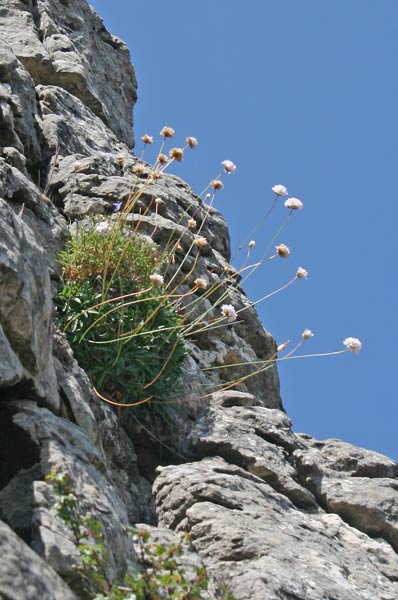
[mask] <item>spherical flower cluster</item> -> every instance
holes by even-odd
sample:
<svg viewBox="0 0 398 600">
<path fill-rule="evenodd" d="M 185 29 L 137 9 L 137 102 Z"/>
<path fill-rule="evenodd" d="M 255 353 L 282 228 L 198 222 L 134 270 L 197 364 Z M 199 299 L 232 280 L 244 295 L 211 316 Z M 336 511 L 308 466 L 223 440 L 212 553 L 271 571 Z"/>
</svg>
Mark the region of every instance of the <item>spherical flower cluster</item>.
<svg viewBox="0 0 398 600">
<path fill-rule="evenodd" d="M 200 249 L 201 248 L 207 244 L 207 240 L 205 237 L 201 236 L 197 236 L 194 241 L 193 243 Z"/>
<path fill-rule="evenodd" d="M 278 196 L 283 196 L 288 194 L 286 187 L 280 184 L 279 184 L 272 186 L 272 191 Z"/>
<path fill-rule="evenodd" d="M 307 271 L 303 268 L 302 267 L 298 267 L 296 274 L 296 277 L 300 279 L 300 278 L 307 279 L 308 275 L 308 271 Z"/>
<path fill-rule="evenodd" d="M 251 240 L 248 245 L 250 249 L 254 247 L 255 247 L 256 243 L 254 240 Z"/>
<path fill-rule="evenodd" d="M 195 285 L 197 289 L 206 289 L 208 285 L 207 281 L 203 278 L 198 278 L 194 280 L 194 285 Z"/>
<path fill-rule="evenodd" d="M 147 134 L 144 134 L 141 138 L 144 144 L 152 144 L 153 142 L 153 137 Z"/>
<path fill-rule="evenodd" d="M 139 164 L 136 164 L 132 169 L 132 170 L 135 174 L 139 176 L 144 174 L 145 173 L 145 169 L 144 169 L 143 165 Z"/>
<path fill-rule="evenodd" d="M 191 218 L 187 220 L 187 226 L 189 229 L 193 229 L 196 228 L 197 224 L 197 221 L 195 219 Z"/>
<path fill-rule="evenodd" d="M 158 170 L 153 170 L 150 176 L 150 177 L 155 180 L 160 179 L 162 175 L 162 172 Z"/>
<path fill-rule="evenodd" d="M 290 251 L 289 247 L 284 244 L 281 244 L 275 247 L 278 256 L 283 257 L 281 258 L 286 258 L 290 255 Z"/>
<path fill-rule="evenodd" d="M 111 227 L 109 222 L 107 221 L 102 221 L 98 223 L 95 228 L 98 233 L 103 234 L 107 234 L 109 231 Z"/>
<path fill-rule="evenodd" d="M 173 128 L 169 126 L 164 126 L 160 132 L 160 135 L 164 137 L 165 138 L 173 138 L 175 132 Z"/>
<path fill-rule="evenodd" d="M 224 170 L 225 172 L 230 174 L 234 172 L 235 171 L 237 167 L 236 166 L 232 161 L 228 160 L 224 160 L 221 164 L 224 166 Z"/>
<path fill-rule="evenodd" d="M 186 142 L 188 146 L 192 149 L 193 149 L 198 145 L 198 141 L 195 137 L 191 136 L 189 136 L 186 138 Z"/>
<path fill-rule="evenodd" d="M 167 163 L 169 159 L 168 158 L 164 153 L 160 153 L 157 158 L 157 162 L 158 160 L 159 164 L 161 164 L 163 165 Z"/>
<path fill-rule="evenodd" d="M 291 210 L 301 210 L 303 207 L 303 203 L 298 199 L 293 197 L 288 199 L 284 202 L 285 207 L 286 207 Z"/>
<path fill-rule="evenodd" d="M 313 332 L 309 329 L 305 329 L 302 334 L 302 339 L 305 340 L 312 338 L 314 336 Z"/>
<path fill-rule="evenodd" d="M 154 202 L 155 202 L 155 205 L 158 206 L 163 203 L 163 200 L 161 198 L 157 197 Z"/>
<path fill-rule="evenodd" d="M 224 317 L 230 322 L 236 321 L 237 317 L 237 313 L 233 305 L 229 304 L 225 304 L 221 306 L 221 312 Z"/>
<path fill-rule="evenodd" d="M 347 350 L 355 354 L 359 353 L 361 349 L 362 345 L 359 339 L 352 337 L 347 337 L 343 342 L 343 343 Z"/>
<path fill-rule="evenodd" d="M 211 187 L 215 190 L 220 190 L 223 188 L 223 184 L 221 180 L 215 179 L 210 182 L 210 187 Z"/>
<path fill-rule="evenodd" d="M 174 160 L 179 162 L 183 160 L 184 154 L 183 149 L 181 148 L 175 147 L 170 150 L 169 153 L 170 158 Z"/>
<path fill-rule="evenodd" d="M 164 280 L 163 276 L 157 273 L 155 273 L 149 276 L 150 281 L 153 285 L 160 286 L 164 284 Z"/>
</svg>

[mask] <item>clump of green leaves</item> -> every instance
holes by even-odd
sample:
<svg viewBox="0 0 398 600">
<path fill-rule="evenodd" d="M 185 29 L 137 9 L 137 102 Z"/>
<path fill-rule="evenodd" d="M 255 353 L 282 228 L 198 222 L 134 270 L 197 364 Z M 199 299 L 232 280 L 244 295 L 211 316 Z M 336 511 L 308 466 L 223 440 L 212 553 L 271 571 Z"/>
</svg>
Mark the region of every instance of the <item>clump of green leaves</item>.
<svg viewBox="0 0 398 600">
<path fill-rule="evenodd" d="M 209 579 L 205 567 L 195 567 L 195 575 L 188 577 L 178 559 L 182 555 L 184 543 L 189 544 L 188 538 L 184 541 L 168 545 L 150 542 L 150 532 L 143 530 L 130 530 L 139 548 L 137 559 L 141 568 L 140 572 L 126 575 L 122 583 L 111 582 L 106 571 L 107 553 L 101 527 L 99 522 L 82 516 L 77 499 L 70 485 L 68 475 L 52 473 L 45 479 L 52 484 L 57 500 L 52 508 L 72 532 L 81 558 L 81 564 L 77 567 L 86 597 L 95 600 L 199 600 L 210 599 L 208 592 Z M 226 590 L 223 595 L 223 600 L 234 600 L 233 596 Z"/>
<path fill-rule="evenodd" d="M 94 222 L 79 224 L 59 257 L 63 274 L 55 302 L 62 325 L 79 363 L 89 375 L 96 389 L 107 398 L 123 404 L 146 403 L 153 399 L 160 401 L 166 399 L 177 382 L 185 355 L 184 343 L 179 335 L 180 317 L 175 305 L 163 294 L 161 287 L 152 285 L 150 278 L 161 262 L 156 246 L 145 238 L 118 225 L 110 225 L 110 221 L 102 221 L 102 228 Z"/>
</svg>

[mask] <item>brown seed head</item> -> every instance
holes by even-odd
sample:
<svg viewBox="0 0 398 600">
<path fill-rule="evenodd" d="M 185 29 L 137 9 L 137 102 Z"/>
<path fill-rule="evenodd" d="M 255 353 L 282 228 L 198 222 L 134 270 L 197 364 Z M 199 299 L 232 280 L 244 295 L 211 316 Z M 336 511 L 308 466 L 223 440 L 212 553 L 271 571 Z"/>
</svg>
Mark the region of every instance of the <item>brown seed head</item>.
<svg viewBox="0 0 398 600">
<path fill-rule="evenodd" d="M 216 179 L 211 181 L 210 186 L 215 190 L 220 190 L 223 188 L 223 184 L 221 180 Z"/>
<path fill-rule="evenodd" d="M 169 153 L 170 158 L 173 159 L 178 162 L 182 161 L 184 156 L 183 149 L 181 148 L 175 147 L 170 150 Z"/>
<path fill-rule="evenodd" d="M 161 165 L 167 164 L 168 160 L 168 158 L 165 154 L 161 153 L 160 153 L 157 158 L 157 160 Z"/>
<path fill-rule="evenodd" d="M 281 244 L 275 247 L 277 253 L 280 257 L 287 258 L 290 254 L 290 249 L 285 244 Z"/>
<path fill-rule="evenodd" d="M 174 134 L 175 133 L 173 128 L 169 126 L 164 126 L 159 134 L 165 138 L 173 138 Z"/>
<path fill-rule="evenodd" d="M 152 144 L 153 142 L 153 137 L 147 134 L 144 134 L 141 138 L 144 144 Z"/>
</svg>

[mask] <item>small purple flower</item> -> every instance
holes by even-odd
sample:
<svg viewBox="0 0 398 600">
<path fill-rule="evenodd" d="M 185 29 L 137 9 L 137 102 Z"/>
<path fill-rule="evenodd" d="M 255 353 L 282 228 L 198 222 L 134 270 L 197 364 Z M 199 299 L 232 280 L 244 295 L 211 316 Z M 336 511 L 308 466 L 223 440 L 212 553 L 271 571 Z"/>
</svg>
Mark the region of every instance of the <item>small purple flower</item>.
<svg viewBox="0 0 398 600">
<path fill-rule="evenodd" d="M 116 213 L 120 211 L 123 204 L 122 200 L 117 202 L 114 202 L 113 205 L 115 208 L 114 207 L 114 212 Z"/>
</svg>

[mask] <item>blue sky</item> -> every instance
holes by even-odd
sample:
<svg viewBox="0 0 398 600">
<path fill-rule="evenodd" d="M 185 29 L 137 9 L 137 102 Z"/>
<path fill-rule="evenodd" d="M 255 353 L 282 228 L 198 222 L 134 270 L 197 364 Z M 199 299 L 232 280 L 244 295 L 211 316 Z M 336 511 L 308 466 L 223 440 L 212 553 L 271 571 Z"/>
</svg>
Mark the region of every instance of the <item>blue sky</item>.
<svg viewBox="0 0 398 600">
<path fill-rule="evenodd" d="M 232 159 L 238 167 L 217 197 L 217 206 L 227 220 L 235 250 L 272 204 L 271 186 L 280 183 L 305 204 L 276 241 L 288 244 L 292 252 L 289 259 L 267 262 L 244 286 L 253 301 L 288 281 L 300 264 L 309 271 L 309 279 L 297 283 L 258 307 L 264 325 L 280 343 L 290 338 L 293 346 L 305 327 L 316 334 L 304 347 L 305 352 L 339 351 L 346 336 L 360 337 L 364 346 L 360 354 L 290 361 L 280 364 L 281 393 L 295 431 L 303 431 L 321 439 L 336 437 L 398 458 L 398 409 L 395 374 L 397 355 L 397 261 L 396 257 L 398 128 L 397 123 L 398 91 L 398 2 L 391 0 L 336 0 L 327 3 L 314 0 L 253 0 L 243 3 L 236 0 L 169 1 L 91 0 L 109 30 L 127 42 L 137 73 L 139 98 L 135 110 L 136 152 L 141 152 L 140 136 L 145 132 L 156 136 L 164 124 L 176 129 L 175 145 L 183 145 L 186 135 L 196 136 L 201 144 L 174 170 L 198 192 L 219 172 L 221 160 Z M 270 220 L 253 236 L 259 256 L 287 214 L 281 201 Z M 244 258 L 239 255 L 235 263 L 239 267 Z"/>
</svg>

